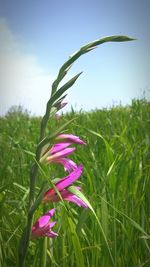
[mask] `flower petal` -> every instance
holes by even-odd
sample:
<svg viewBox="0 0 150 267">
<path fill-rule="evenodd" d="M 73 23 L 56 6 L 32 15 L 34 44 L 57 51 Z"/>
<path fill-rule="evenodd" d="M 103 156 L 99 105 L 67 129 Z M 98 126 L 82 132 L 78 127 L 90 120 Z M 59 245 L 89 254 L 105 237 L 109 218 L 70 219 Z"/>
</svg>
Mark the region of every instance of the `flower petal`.
<svg viewBox="0 0 150 267">
<path fill-rule="evenodd" d="M 32 232 L 32 238 L 35 237 L 39 237 L 43 236 L 48 232 L 50 231 L 50 227 L 49 222 L 48 224 L 42 227 L 36 228 L 34 230 L 34 226 L 33 225 Z"/>
<path fill-rule="evenodd" d="M 49 224 L 51 229 L 56 223 L 56 221 L 51 222 Z"/>
<path fill-rule="evenodd" d="M 31 237 L 34 238 L 43 236 L 48 232 L 49 232 L 51 228 L 55 223 L 55 221 L 53 225 L 52 221 L 50 224 L 49 221 L 54 214 L 55 210 L 56 209 L 53 209 L 49 211 L 41 217 L 36 221 L 32 228 L 32 233 Z"/>
<path fill-rule="evenodd" d="M 79 166 L 72 172 L 67 176 L 62 179 L 58 182 L 56 184 L 57 189 L 60 191 L 69 186 L 70 185 L 80 177 L 83 171 L 83 166 L 81 165 Z"/>
<path fill-rule="evenodd" d="M 60 197 L 59 196 L 55 191 L 54 189 L 51 189 L 47 191 L 44 196 L 43 201 L 44 203 L 49 202 L 57 202 L 61 201 Z M 66 197 L 71 194 L 68 190 L 64 189 L 61 191 L 60 192 L 61 196 L 64 200 L 65 198 Z M 76 189 L 81 190 L 81 187 L 77 186 L 76 185 Z"/>
<path fill-rule="evenodd" d="M 88 205 L 81 199 L 77 196 L 69 192 L 68 190 L 64 189 L 60 192 L 60 193 L 63 199 L 64 200 L 75 203 L 77 205 L 84 208 L 88 208 Z M 58 194 L 54 191 L 54 194 L 50 192 L 50 190 L 49 190 L 44 197 L 43 201 L 46 202 L 57 202 L 61 201 L 61 200 Z M 76 187 L 77 190 L 81 190 L 81 187 L 77 186 Z M 54 225 L 53 222 L 51 228 Z M 52 190 L 54 189 L 50 189 Z"/>
<path fill-rule="evenodd" d="M 49 221 L 54 214 L 55 213 L 55 209 L 53 209 L 49 211 L 44 215 L 38 219 L 34 225 L 33 224 L 31 238 L 33 239 L 38 237 L 47 236 L 52 237 L 52 238 L 58 235 L 56 234 L 58 233 L 53 233 L 55 232 L 51 231 L 51 228 L 55 225 L 56 221 L 52 222 L 49 222 Z"/>
<path fill-rule="evenodd" d="M 70 185 L 80 177 L 83 171 L 83 166 L 81 165 L 79 166 L 67 176 L 65 177 L 55 184 L 55 185 L 60 192 L 61 190 L 60 194 L 61 193 L 63 199 L 63 189 L 64 189 Z M 45 193 L 43 198 L 43 202 L 55 202 L 60 201 L 60 198 L 53 188 L 51 188 L 46 192 Z"/>
<path fill-rule="evenodd" d="M 68 158 L 60 158 L 54 161 L 56 162 L 54 163 L 58 163 L 63 165 L 66 172 L 67 171 L 69 172 L 77 168 L 77 166 L 75 162 Z"/>
<path fill-rule="evenodd" d="M 55 201 L 55 196 L 57 196 L 57 194 L 53 188 L 51 188 L 46 192 L 45 192 L 42 202 L 47 203 L 45 202 L 50 202 L 54 201 L 55 203 L 56 199 Z"/>
<path fill-rule="evenodd" d="M 48 156 L 46 160 L 48 162 L 53 162 L 51 161 L 55 162 L 55 160 L 60 159 L 58 158 L 64 157 L 74 152 L 76 148 L 72 147 L 74 148 L 67 148 L 60 151 L 51 155 L 52 156 Z"/>
<path fill-rule="evenodd" d="M 87 144 L 83 141 L 77 136 L 70 134 L 61 134 L 57 136 L 56 139 L 57 140 L 65 140 L 63 141 L 74 143 L 83 145 L 81 144 Z"/>
<path fill-rule="evenodd" d="M 70 142 L 66 142 L 64 143 L 58 143 L 53 145 L 49 152 L 50 152 L 50 155 L 60 151 L 69 146 L 70 145 L 72 144 Z"/>
<path fill-rule="evenodd" d="M 88 208 L 88 206 L 85 202 L 75 195 L 71 193 L 64 197 L 64 200 L 66 200 L 70 202 L 72 202 L 79 206 L 82 206 L 84 208 Z"/>
<path fill-rule="evenodd" d="M 51 231 L 45 235 L 51 238 L 54 238 L 59 235 L 53 231 Z"/>
<path fill-rule="evenodd" d="M 54 214 L 55 213 L 55 209 L 53 209 L 49 211 L 38 219 L 33 226 L 33 229 L 41 228 L 48 224 L 49 221 Z"/>
</svg>

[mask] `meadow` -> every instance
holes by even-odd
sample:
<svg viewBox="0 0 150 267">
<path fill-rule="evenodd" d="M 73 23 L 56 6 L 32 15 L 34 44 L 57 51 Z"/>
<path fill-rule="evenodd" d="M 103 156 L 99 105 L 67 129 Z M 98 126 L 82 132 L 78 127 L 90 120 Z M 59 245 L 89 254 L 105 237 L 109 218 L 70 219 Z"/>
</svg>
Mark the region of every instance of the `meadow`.
<svg viewBox="0 0 150 267">
<path fill-rule="evenodd" d="M 94 210 L 95 214 L 89 209 L 84 209 L 71 203 L 48 204 L 39 206 L 34 217 L 39 217 L 42 213 L 51 208 L 56 207 L 57 211 L 55 218 L 57 222 L 54 228 L 58 235 L 56 239 L 42 238 L 31 241 L 25 267 L 49 266 L 66 267 L 108 267 L 112 266 L 119 267 L 150 267 L 149 219 L 150 211 L 150 140 L 149 136 L 150 130 L 150 103 L 144 99 L 141 100 L 133 100 L 131 106 L 122 107 L 122 106 L 88 112 L 78 112 L 72 111 L 52 120 L 48 124 L 48 133 L 56 129 L 72 118 L 76 119 L 67 127 L 66 132 L 76 135 L 87 142 L 86 146 L 78 146 L 76 152 L 70 157 L 78 164 L 82 163 L 84 167 L 84 172 L 78 183 L 82 186 L 83 191 Z M 0 267 L 15 267 L 18 263 L 18 244 L 26 221 L 29 189 L 29 173 L 38 140 L 40 118 L 31 116 L 20 109 L 12 110 L 6 116 L 0 118 L 0 128 L 1 133 L 0 140 L 1 157 L 0 172 L 1 179 L 0 200 L 1 217 L 0 222 Z M 64 173 L 62 166 L 52 164 L 39 172 L 36 183 L 37 192 L 46 177 L 50 178 L 63 177 Z"/>
</svg>

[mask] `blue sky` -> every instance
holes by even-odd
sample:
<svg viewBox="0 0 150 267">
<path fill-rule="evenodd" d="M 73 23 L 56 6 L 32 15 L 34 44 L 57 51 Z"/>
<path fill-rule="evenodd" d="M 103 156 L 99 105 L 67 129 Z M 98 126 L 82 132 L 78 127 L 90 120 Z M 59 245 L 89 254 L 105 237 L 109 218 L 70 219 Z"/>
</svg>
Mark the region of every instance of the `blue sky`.
<svg viewBox="0 0 150 267">
<path fill-rule="evenodd" d="M 108 43 L 98 47 L 98 48 L 90 53 L 83 56 L 74 64 L 68 75 L 68 79 L 77 73 L 83 70 L 83 73 L 75 84 L 68 92 L 67 100 L 68 104 L 64 110 L 69 110 L 72 105 L 77 110 L 90 110 L 96 108 L 110 107 L 114 104 L 131 104 L 131 99 L 142 97 L 144 90 L 148 99 L 150 92 L 150 32 L 149 28 L 150 22 L 150 0 L 104 0 L 106 1 L 96 0 L 58 0 L 29 0 L 24 1 L 14 0 L 0 0 L 0 90 L 1 99 L 0 114 L 4 115 L 11 105 L 22 105 L 34 114 L 41 115 L 44 113 L 46 103 L 50 94 L 51 84 L 55 78 L 61 65 L 67 60 L 69 56 L 83 45 L 89 42 L 104 36 L 113 35 L 127 35 L 138 39 L 136 41 L 125 43 Z"/>
</svg>

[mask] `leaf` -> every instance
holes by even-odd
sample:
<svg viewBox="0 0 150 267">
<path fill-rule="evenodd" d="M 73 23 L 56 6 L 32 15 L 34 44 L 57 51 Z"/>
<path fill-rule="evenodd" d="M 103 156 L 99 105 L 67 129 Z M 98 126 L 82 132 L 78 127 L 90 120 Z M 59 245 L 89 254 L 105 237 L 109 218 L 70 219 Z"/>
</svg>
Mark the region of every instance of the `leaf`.
<svg viewBox="0 0 150 267">
<path fill-rule="evenodd" d="M 76 259 L 76 263 L 78 267 L 84 267 L 84 260 L 82 251 L 79 239 L 77 234 L 75 228 L 74 224 L 71 218 L 69 216 L 68 220 L 70 228 L 71 234 L 72 234 L 71 236 L 73 244 L 75 255 Z"/>
<path fill-rule="evenodd" d="M 113 154 L 113 151 L 106 139 L 99 133 L 89 129 L 87 129 L 87 131 L 98 137 L 102 139 L 105 145 L 107 152 L 108 154 L 108 150 L 111 155 L 112 158 Z"/>
<path fill-rule="evenodd" d="M 59 77 L 53 82 L 52 87 L 52 96 L 56 91 L 58 86 L 62 79 L 64 78 L 71 66 L 69 66 L 66 70 L 61 72 L 60 70 L 59 75 Z"/>
<path fill-rule="evenodd" d="M 14 181 L 13 185 L 16 186 L 24 192 L 27 192 L 29 190 L 27 188 L 15 182 Z"/>
<path fill-rule="evenodd" d="M 76 231 L 78 235 L 81 231 L 85 222 L 87 219 L 89 215 L 89 210 L 87 209 L 83 209 L 81 214 L 80 215 L 79 220 L 78 218 L 78 223 L 76 227 Z"/>
<path fill-rule="evenodd" d="M 95 213 L 89 201 L 88 200 L 81 191 L 80 191 L 74 186 L 70 186 L 66 189 L 69 191 L 73 194 L 77 196 L 86 203 L 91 210 Z"/>
<path fill-rule="evenodd" d="M 94 41 L 82 47 L 81 50 L 85 53 L 90 51 L 90 49 L 94 48 L 101 44 L 108 42 L 120 42 L 129 41 L 136 40 L 136 39 L 126 36 L 121 36 L 117 35 L 119 36 L 108 36 Z"/>
<path fill-rule="evenodd" d="M 52 105 L 55 101 L 59 99 L 60 96 L 62 96 L 62 94 L 72 86 L 73 86 L 73 85 L 78 78 L 81 74 L 83 72 L 81 72 L 79 73 L 72 78 L 59 89 L 58 89 L 56 93 L 54 94 L 53 95 L 48 102 L 48 105 Z"/>
<path fill-rule="evenodd" d="M 35 153 L 32 152 L 28 150 L 22 149 L 25 153 L 33 157 L 35 157 Z"/>
<path fill-rule="evenodd" d="M 102 197 L 100 195 L 100 198 L 110 206 L 114 211 L 122 216 L 123 216 L 130 221 L 133 226 L 146 236 L 148 237 L 148 233 L 146 233 L 144 229 L 135 221 L 124 213 L 119 210 L 112 205 Z"/>
<path fill-rule="evenodd" d="M 82 192 L 77 189 L 76 188 L 75 186 L 71 186 L 66 189 L 77 196 L 86 203 L 94 215 L 97 221 L 101 231 L 107 247 L 110 257 L 112 261 L 113 266 L 114 264 L 114 260 L 112 255 L 111 250 L 109 246 L 108 241 L 102 226 L 93 208 L 90 203 L 87 199 L 83 194 Z"/>
</svg>

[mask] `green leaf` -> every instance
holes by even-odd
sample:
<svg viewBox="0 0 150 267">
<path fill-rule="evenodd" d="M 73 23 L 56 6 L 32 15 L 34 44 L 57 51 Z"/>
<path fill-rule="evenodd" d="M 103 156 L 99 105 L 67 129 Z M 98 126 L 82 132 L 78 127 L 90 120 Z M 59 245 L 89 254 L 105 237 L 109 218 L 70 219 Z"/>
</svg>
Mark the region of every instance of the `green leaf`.
<svg viewBox="0 0 150 267">
<path fill-rule="evenodd" d="M 64 71 L 60 71 L 59 74 L 58 78 L 53 82 L 52 87 L 52 96 L 56 91 L 58 86 L 62 79 L 64 78 L 71 66 L 70 66 Z"/>
<path fill-rule="evenodd" d="M 94 210 L 92 206 L 85 196 L 84 196 L 82 192 L 78 190 L 75 186 L 71 186 L 66 189 L 71 192 L 71 193 L 76 195 L 77 196 L 86 203 L 94 215 L 97 221 L 101 231 L 107 247 L 110 257 L 112 261 L 113 266 L 114 264 L 114 260 L 112 255 L 111 250 L 109 246 L 108 241 L 103 228 Z"/>
<path fill-rule="evenodd" d="M 149 236 L 148 233 L 146 233 L 144 229 L 135 221 L 124 213 L 119 210 L 112 205 L 102 197 L 100 196 L 101 199 L 106 203 L 117 213 L 129 220 L 133 226 L 143 234 L 148 237 Z"/>
<path fill-rule="evenodd" d="M 83 72 L 81 72 L 79 73 L 72 78 L 59 89 L 58 88 L 57 92 L 55 92 L 48 102 L 48 105 L 52 105 L 55 101 L 59 99 L 59 97 L 61 97 L 63 93 L 67 90 L 72 86 L 73 86 L 73 85 L 78 78 L 81 74 Z"/>
<path fill-rule="evenodd" d="M 77 234 L 75 228 L 74 224 L 71 218 L 69 216 L 68 220 L 71 233 L 71 236 L 73 244 L 75 254 L 76 260 L 76 264 L 77 264 L 76 266 L 80 267 L 84 267 L 84 260 L 82 251 L 79 239 Z"/>
<path fill-rule="evenodd" d="M 108 36 L 103 38 L 102 38 L 94 41 L 90 43 L 89 43 L 81 48 L 81 51 L 84 53 L 86 53 L 90 51 L 90 49 L 94 48 L 101 44 L 108 42 L 120 42 L 131 41 L 136 40 L 136 39 L 126 36 Z"/>
<path fill-rule="evenodd" d="M 77 196 L 86 203 L 91 210 L 95 213 L 89 201 L 88 200 L 81 191 L 80 191 L 74 186 L 70 186 L 66 189 L 69 191 L 73 194 Z"/>
<path fill-rule="evenodd" d="M 79 220 L 78 218 L 78 223 L 76 227 L 76 231 L 78 235 L 81 231 L 85 222 L 87 219 L 89 215 L 89 210 L 87 209 L 83 209 L 81 214 L 80 215 Z"/>
</svg>

